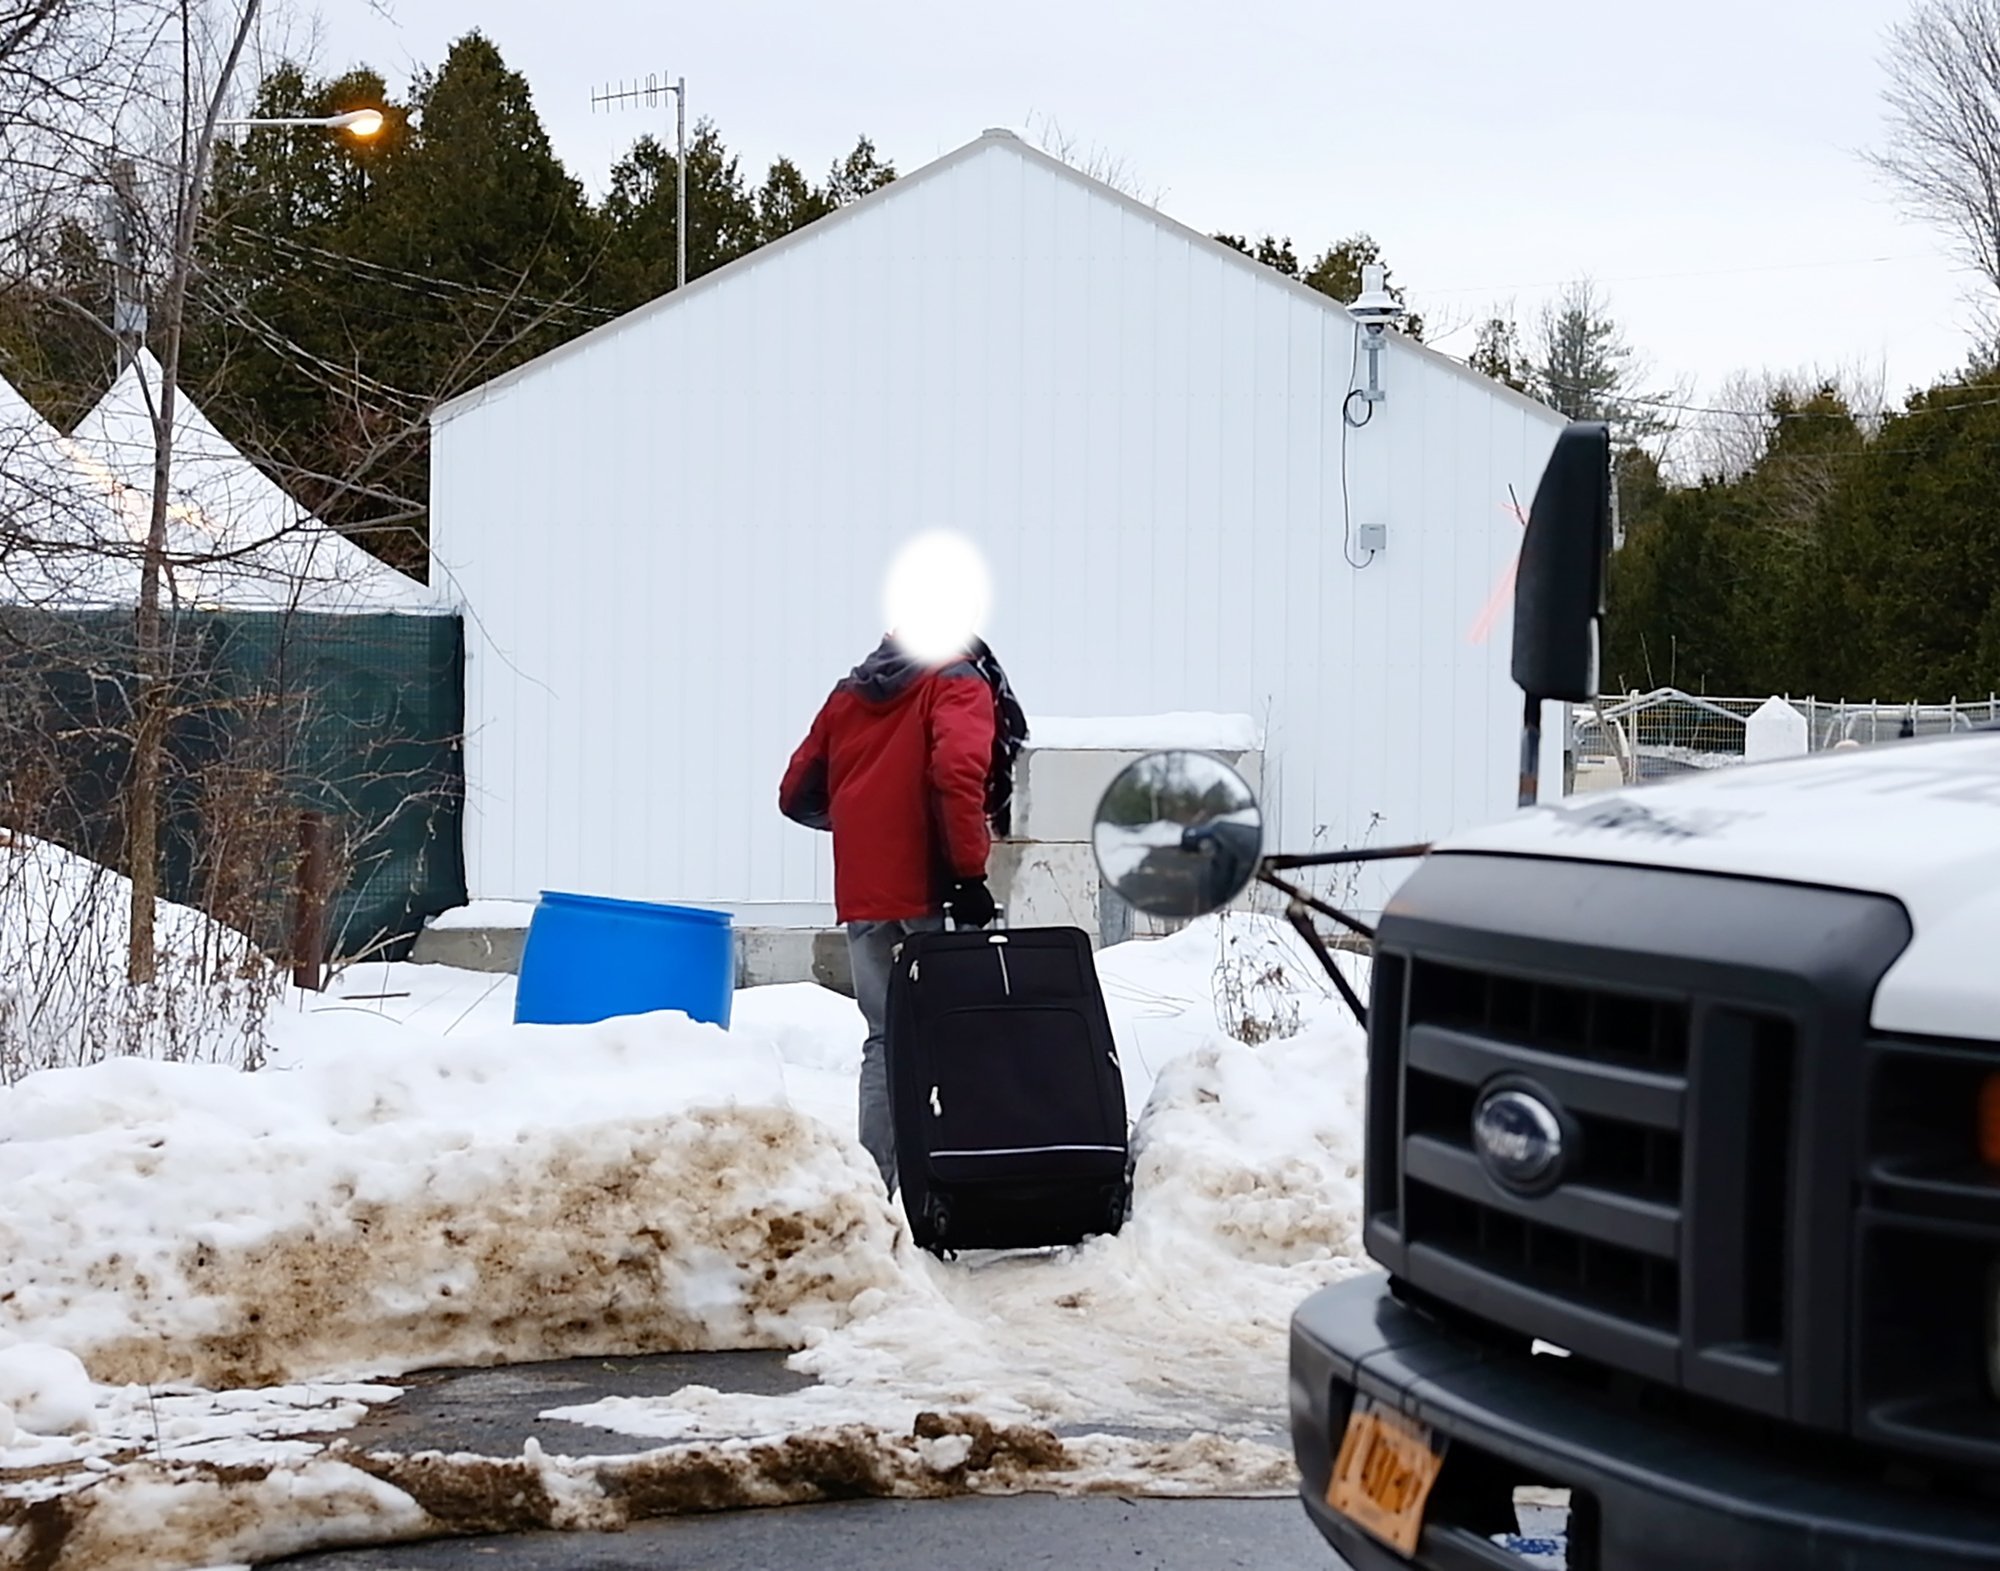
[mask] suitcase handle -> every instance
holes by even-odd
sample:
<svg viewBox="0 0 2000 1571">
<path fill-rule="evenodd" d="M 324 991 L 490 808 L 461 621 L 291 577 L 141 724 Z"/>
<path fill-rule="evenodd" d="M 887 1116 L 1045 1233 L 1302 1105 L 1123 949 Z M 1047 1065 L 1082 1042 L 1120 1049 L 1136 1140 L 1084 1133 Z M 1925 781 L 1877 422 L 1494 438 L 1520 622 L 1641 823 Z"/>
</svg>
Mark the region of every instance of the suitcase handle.
<svg viewBox="0 0 2000 1571">
<path fill-rule="evenodd" d="M 980 929 L 960 928 L 947 912 L 944 919 L 946 931 L 989 931 L 1004 930 L 1008 927 L 1006 906 L 996 901 L 995 914 L 993 920 Z"/>
</svg>

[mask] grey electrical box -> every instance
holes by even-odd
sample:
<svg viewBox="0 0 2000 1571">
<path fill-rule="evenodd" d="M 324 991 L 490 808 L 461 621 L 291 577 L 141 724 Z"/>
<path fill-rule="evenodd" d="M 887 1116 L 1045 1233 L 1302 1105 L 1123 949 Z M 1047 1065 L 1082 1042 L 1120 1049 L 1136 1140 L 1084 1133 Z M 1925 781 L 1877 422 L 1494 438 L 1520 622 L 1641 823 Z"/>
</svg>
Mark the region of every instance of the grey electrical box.
<svg viewBox="0 0 2000 1571">
<path fill-rule="evenodd" d="M 1357 543 L 1360 550 L 1373 554 L 1383 551 L 1386 547 L 1386 525 L 1381 523 L 1361 524 L 1357 531 Z"/>
</svg>

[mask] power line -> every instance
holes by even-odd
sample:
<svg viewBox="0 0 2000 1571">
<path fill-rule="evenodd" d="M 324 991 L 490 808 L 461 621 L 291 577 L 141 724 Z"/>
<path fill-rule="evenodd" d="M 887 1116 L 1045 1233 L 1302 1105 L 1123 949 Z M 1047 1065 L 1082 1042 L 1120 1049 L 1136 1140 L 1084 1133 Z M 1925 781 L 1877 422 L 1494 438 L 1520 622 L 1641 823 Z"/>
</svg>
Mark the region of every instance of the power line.
<svg viewBox="0 0 2000 1571">
<path fill-rule="evenodd" d="M 1590 274 L 1591 282 L 1604 284 L 1714 278 L 1797 271 L 1884 265 L 1937 259 L 1932 253 L 1746 265 L 1726 268 L 1685 270 L 1600 277 Z M 1475 285 L 1429 286 L 1413 283 L 1406 285 L 1412 294 L 1426 296 L 1499 292 L 1509 290 L 1557 288 L 1577 281 L 1573 275 L 1566 278 Z"/>
<path fill-rule="evenodd" d="M 349 396 L 360 390 L 404 405 L 413 412 L 427 408 L 430 400 L 374 379 L 361 371 L 327 360 L 287 337 L 212 279 L 204 281 L 209 291 L 228 309 L 220 313 L 262 340 L 274 353 L 293 360 L 304 374 L 338 396 Z"/>
<path fill-rule="evenodd" d="M 1703 415 L 1730 417 L 1754 421 L 1788 421 L 1814 419 L 1851 422 L 1914 418 L 1989 407 L 2000 404 L 2000 396 L 1928 404 L 1912 408 L 1868 411 L 1773 410 L 1765 409 L 1748 410 L 1691 404 L 1637 395 L 1609 395 L 1602 400 L 1607 407 L 1633 406 L 1638 408 Z"/>
<path fill-rule="evenodd" d="M 552 312 L 563 312 L 604 322 L 623 314 L 617 310 L 590 306 L 574 301 L 554 301 L 520 292 L 409 271 L 232 222 L 225 226 L 234 232 L 327 271 L 346 274 L 361 270 L 409 291 L 440 299 L 445 293 L 480 296 Z"/>
</svg>

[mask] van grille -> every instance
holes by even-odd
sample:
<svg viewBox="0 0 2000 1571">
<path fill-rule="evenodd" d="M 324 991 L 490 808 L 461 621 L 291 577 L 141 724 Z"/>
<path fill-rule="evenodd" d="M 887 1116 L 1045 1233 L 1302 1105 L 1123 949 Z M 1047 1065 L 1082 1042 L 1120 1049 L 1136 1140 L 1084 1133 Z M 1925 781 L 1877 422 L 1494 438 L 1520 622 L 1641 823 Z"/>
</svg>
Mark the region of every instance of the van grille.
<svg viewBox="0 0 2000 1571">
<path fill-rule="evenodd" d="M 1844 1316 L 1853 1146 L 1843 1123 L 1858 1103 L 1864 1002 L 1909 933 L 1901 908 L 1873 897 L 1620 865 L 1448 855 L 1430 858 L 1393 901 L 1379 931 L 1371 1033 L 1367 1237 L 1370 1250 L 1407 1286 L 1452 1308 L 1634 1374 L 1770 1414 L 1830 1423 L 1845 1418 Z M 1555 1113 L 1563 1129 L 1564 1157 L 1554 1182 L 1530 1193 L 1505 1185 L 1477 1149 L 1472 1124 L 1483 1097 L 1500 1088 L 1522 1089 Z M 1845 1099 L 1820 1126 L 1805 1111 L 1816 1086 Z M 1808 1044 L 1830 1055 L 1810 1077 Z"/>
</svg>

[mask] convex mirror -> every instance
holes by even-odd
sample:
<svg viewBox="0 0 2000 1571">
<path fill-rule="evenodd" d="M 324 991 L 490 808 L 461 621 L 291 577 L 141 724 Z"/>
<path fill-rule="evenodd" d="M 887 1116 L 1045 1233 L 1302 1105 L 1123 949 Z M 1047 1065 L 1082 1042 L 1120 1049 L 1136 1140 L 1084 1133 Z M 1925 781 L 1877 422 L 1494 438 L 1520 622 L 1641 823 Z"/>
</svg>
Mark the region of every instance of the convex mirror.
<svg viewBox="0 0 2000 1571">
<path fill-rule="evenodd" d="M 1237 897 L 1254 877 L 1262 854 L 1262 819 L 1255 795 L 1237 770 L 1208 754 L 1189 749 L 1152 753 L 1129 764 L 1109 785 L 1098 805 L 1093 826 L 1093 848 L 1102 880 L 1139 911 L 1164 918 L 1190 918 L 1219 910 Z"/>
</svg>

